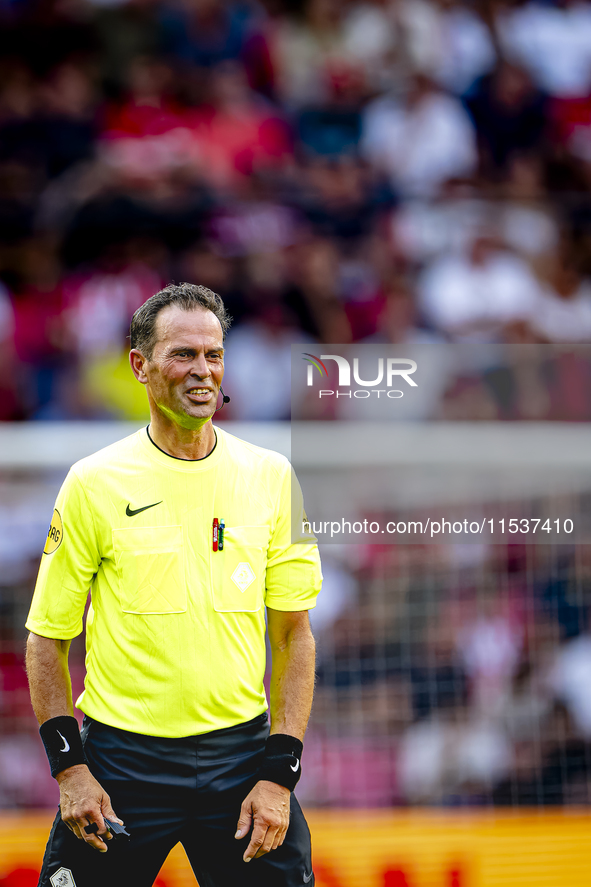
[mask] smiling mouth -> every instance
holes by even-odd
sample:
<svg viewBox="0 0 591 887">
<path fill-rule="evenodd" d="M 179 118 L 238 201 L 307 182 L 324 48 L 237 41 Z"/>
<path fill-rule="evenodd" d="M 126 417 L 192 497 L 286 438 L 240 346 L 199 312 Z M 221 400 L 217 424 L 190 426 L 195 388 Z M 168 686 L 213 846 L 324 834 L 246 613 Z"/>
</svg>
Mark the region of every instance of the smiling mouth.
<svg viewBox="0 0 591 887">
<path fill-rule="evenodd" d="M 199 388 L 195 387 L 186 391 L 186 394 L 193 396 L 196 396 L 200 397 L 204 396 L 208 396 L 212 394 L 212 390 L 208 388 Z"/>
</svg>

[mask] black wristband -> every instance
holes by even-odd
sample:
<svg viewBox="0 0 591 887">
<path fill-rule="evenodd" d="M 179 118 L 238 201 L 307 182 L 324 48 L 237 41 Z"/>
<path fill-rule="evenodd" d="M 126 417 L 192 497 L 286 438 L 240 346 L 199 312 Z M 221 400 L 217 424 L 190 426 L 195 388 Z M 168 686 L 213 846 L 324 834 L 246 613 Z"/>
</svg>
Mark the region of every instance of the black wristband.
<svg viewBox="0 0 591 887">
<path fill-rule="evenodd" d="M 287 734 L 272 734 L 267 738 L 264 758 L 258 773 L 258 779 L 272 781 L 293 791 L 301 775 L 301 758 L 303 750 L 303 743 L 298 739 Z"/>
<path fill-rule="evenodd" d="M 87 763 L 85 756 L 77 720 L 72 716 L 58 716 L 44 722 L 40 727 L 39 732 L 44 745 L 51 769 L 51 774 L 54 778 L 61 771 L 75 765 Z"/>
</svg>

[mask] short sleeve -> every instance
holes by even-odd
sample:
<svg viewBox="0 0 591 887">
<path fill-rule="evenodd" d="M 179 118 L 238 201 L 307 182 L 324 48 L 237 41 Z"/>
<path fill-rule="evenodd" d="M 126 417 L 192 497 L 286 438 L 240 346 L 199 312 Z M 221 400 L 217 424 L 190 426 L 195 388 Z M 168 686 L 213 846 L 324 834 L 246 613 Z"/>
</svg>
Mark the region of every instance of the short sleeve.
<svg viewBox="0 0 591 887">
<path fill-rule="evenodd" d="M 80 634 L 83 627 L 83 615 L 90 586 L 101 560 L 92 512 L 82 482 L 73 468 L 66 478 L 58 496 L 46 540 L 33 598 L 26 625 L 27 629 L 41 636 L 58 639 L 70 639 Z"/>
<path fill-rule="evenodd" d="M 266 581 L 266 606 L 282 611 L 299 611 L 313 608 L 322 583 L 322 576 L 318 548 L 315 537 L 306 532 L 307 523 L 304 511 L 301 489 L 291 466 L 287 463 L 282 480 L 276 524 L 270 542 L 268 553 Z"/>
</svg>

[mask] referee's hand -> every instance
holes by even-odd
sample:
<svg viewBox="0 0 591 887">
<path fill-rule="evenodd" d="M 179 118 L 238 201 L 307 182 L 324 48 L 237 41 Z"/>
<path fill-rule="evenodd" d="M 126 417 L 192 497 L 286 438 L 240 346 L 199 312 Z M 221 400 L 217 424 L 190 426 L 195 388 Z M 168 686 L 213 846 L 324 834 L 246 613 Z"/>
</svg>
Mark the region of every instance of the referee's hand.
<svg viewBox="0 0 591 887">
<path fill-rule="evenodd" d="M 108 850 L 106 842 L 113 838 L 105 824 L 104 817 L 123 824 L 113 811 L 109 797 L 84 763 L 66 769 L 56 775 L 60 788 L 60 804 L 61 818 L 66 825 L 77 837 L 101 853 Z M 94 823 L 97 827 L 93 832 L 85 829 Z"/>
<path fill-rule="evenodd" d="M 290 813 L 290 790 L 273 782 L 263 780 L 257 783 L 243 802 L 241 808 L 237 831 L 235 835 L 236 839 L 245 838 L 252 826 L 252 832 L 248 846 L 243 856 L 244 861 L 248 862 L 278 848 L 283 843 L 289 823 Z"/>
</svg>

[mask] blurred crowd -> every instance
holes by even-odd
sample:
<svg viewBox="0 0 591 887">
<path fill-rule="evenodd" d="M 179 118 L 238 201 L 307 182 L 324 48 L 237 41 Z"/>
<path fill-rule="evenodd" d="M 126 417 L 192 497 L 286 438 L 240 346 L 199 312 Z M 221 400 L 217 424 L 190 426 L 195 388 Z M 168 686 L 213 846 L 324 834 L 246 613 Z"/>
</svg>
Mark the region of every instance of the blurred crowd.
<svg viewBox="0 0 591 887">
<path fill-rule="evenodd" d="M 1 0 L 0 13 L 0 420 L 143 417 L 146 409 L 125 365 L 126 335 L 131 312 L 166 281 L 200 282 L 223 294 L 236 321 L 228 341 L 228 390 L 235 395 L 225 413 L 229 418 L 278 419 L 290 417 L 288 346 L 293 342 L 587 342 L 591 330 L 591 3 L 575 0 L 139 0 Z M 262 349 L 276 370 L 264 394 L 253 397 L 249 379 Z"/>
<path fill-rule="evenodd" d="M 591 597 L 591 552 L 588 547 L 528 545 L 395 546 L 327 548 L 322 556 L 327 579 L 319 611 L 311 613 L 319 643 L 319 678 L 312 721 L 306 740 L 306 762 L 300 791 L 309 804 L 367 807 L 399 805 L 516 806 L 588 805 L 591 801 L 591 636 L 589 620 Z"/>
</svg>

